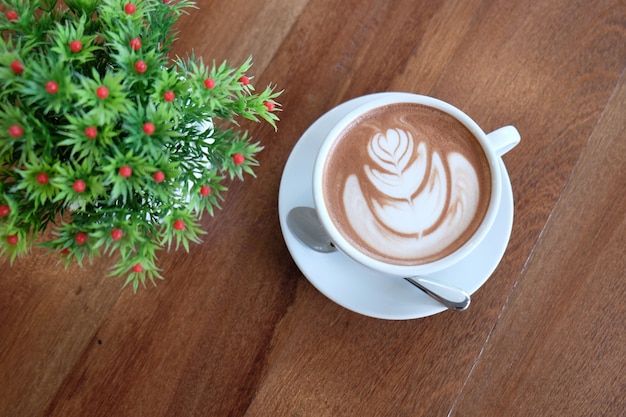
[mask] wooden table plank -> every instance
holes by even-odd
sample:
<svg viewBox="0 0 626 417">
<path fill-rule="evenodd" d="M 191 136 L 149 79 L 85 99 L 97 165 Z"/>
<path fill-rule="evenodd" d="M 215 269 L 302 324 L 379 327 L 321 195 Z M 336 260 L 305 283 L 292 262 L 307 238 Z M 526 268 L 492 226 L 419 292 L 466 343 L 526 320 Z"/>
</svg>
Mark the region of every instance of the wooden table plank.
<svg viewBox="0 0 626 417">
<path fill-rule="evenodd" d="M 189 9 L 189 14 L 181 16 L 176 25 L 181 34 L 174 46 L 172 56 L 186 57 L 191 51 L 197 56 L 203 58 L 206 64 L 228 62 L 238 66 L 249 57 L 253 57 L 253 72 L 258 75 L 263 72 L 280 46 L 281 43 L 307 4 L 309 0 L 290 0 L 288 6 L 281 0 L 265 0 L 261 2 L 252 2 L 245 0 L 229 0 L 228 2 L 212 0 L 197 1 L 198 10 Z"/>
<path fill-rule="evenodd" d="M 39 415 L 65 378 L 72 372 L 77 360 L 92 341 L 108 312 L 116 302 L 121 292 L 120 285 L 103 278 L 102 274 L 96 274 L 92 271 L 106 268 L 107 260 L 101 260 L 87 270 L 72 269 L 69 273 L 58 265 L 54 255 L 43 256 L 39 250 L 31 258 L 20 260 L 10 269 L 7 264 L 0 267 L 0 415 L 9 416 Z"/>
<path fill-rule="evenodd" d="M 503 313 L 467 383 L 453 415 L 474 416 L 489 408 L 495 415 L 520 416 L 534 415 L 603 416 L 622 416 L 626 408 L 626 378 L 623 373 L 626 368 L 626 304 L 622 301 L 626 290 L 624 275 L 626 268 L 626 219 L 623 209 L 626 205 L 626 125 L 623 118 L 626 113 L 626 77 L 622 76 L 620 83 L 592 135 L 516 287 L 504 308 Z"/>
</svg>

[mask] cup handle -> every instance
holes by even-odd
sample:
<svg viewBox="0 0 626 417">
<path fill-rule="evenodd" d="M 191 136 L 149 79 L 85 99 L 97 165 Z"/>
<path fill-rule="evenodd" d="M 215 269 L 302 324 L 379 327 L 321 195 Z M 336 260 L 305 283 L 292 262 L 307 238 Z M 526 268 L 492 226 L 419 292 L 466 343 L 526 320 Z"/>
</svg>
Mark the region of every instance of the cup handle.
<svg viewBox="0 0 626 417">
<path fill-rule="evenodd" d="M 503 155 L 512 149 L 519 143 L 521 138 L 519 133 L 517 129 L 513 126 L 509 125 L 498 129 L 486 135 L 491 143 L 497 155 L 501 156 Z"/>
</svg>

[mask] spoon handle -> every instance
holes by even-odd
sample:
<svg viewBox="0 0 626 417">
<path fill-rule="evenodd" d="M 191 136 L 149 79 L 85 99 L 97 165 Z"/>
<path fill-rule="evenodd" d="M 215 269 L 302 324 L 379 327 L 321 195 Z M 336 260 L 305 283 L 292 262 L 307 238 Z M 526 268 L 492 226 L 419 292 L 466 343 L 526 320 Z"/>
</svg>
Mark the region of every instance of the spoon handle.
<svg viewBox="0 0 626 417">
<path fill-rule="evenodd" d="M 412 284 L 451 310 L 456 311 L 463 311 L 468 308 L 471 300 L 469 295 L 464 291 L 457 288 L 445 285 L 420 277 L 406 277 L 405 280 Z"/>
</svg>

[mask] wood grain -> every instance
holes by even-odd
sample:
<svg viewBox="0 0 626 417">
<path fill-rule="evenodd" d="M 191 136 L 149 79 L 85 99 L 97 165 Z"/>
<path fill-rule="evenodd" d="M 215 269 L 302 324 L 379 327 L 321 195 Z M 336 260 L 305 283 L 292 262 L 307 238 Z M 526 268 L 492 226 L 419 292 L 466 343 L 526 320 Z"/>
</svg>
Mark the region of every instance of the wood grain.
<svg viewBox="0 0 626 417">
<path fill-rule="evenodd" d="M 607 106 L 548 221 L 516 287 L 504 307 L 500 319 L 468 380 L 455 414 L 463 416 L 477 415 L 486 406 L 497 415 L 545 415 L 547 410 L 556 415 L 621 415 L 624 410 L 626 356 L 622 355 L 626 342 L 626 306 L 622 301 L 626 288 L 624 273 L 626 269 L 626 218 L 623 210 L 617 208 L 626 206 L 626 166 L 623 161 L 626 151 L 624 116 L 626 109 L 626 79 L 623 75 L 619 84 Z"/>
<path fill-rule="evenodd" d="M 159 258 L 167 279 L 136 294 L 120 288 L 120 282 L 105 278 L 108 262 L 102 258 L 90 267 L 61 269 L 54 258 L 38 252 L 12 266 L 0 264 L 0 416 L 357 416 L 504 416 L 514 415 L 621 416 L 626 408 L 626 363 L 624 284 L 625 223 L 626 5 L 622 0 L 548 0 L 390 1 L 270 0 L 261 2 L 200 0 L 199 10 L 181 18 L 175 52 L 181 55 L 192 49 L 206 60 L 240 62 L 253 55 L 255 84 L 274 83 L 284 91 L 278 132 L 259 124 L 243 123 L 265 146 L 256 178 L 230 184 L 222 210 L 202 221 L 208 235 L 188 253 L 163 253 Z M 464 110 L 488 131 L 513 123 L 522 133 L 522 143 L 504 157 L 512 182 L 515 201 L 515 223 L 506 255 L 488 282 L 474 294 L 471 309 L 460 314 L 447 312 L 419 320 L 389 321 L 372 319 L 347 310 L 321 295 L 300 273 L 284 245 L 278 221 L 277 195 L 283 167 L 298 138 L 314 120 L 341 102 L 363 94 L 394 90 L 439 96 Z"/>
</svg>

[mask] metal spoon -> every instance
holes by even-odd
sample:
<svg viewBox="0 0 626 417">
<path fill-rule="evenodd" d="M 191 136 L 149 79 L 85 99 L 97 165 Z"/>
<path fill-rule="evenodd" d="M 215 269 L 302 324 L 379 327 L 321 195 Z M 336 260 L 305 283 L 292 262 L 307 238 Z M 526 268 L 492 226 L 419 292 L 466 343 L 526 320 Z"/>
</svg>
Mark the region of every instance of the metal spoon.
<svg viewBox="0 0 626 417">
<path fill-rule="evenodd" d="M 294 235 L 303 243 L 307 246 L 316 251 L 324 253 L 329 253 L 337 250 L 323 229 L 314 209 L 310 207 L 295 207 L 287 214 L 287 225 Z M 468 308 L 471 300 L 469 294 L 462 290 L 442 283 L 435 280 L 422 277 L 406 277 L 405 280 L 421 290 L 425 293 L 445 306 L 449 309 L 455 311 L 462 311 Z"/>
</svg>

